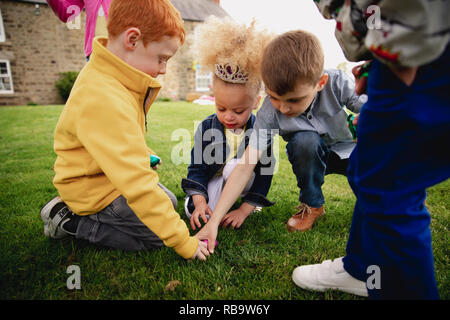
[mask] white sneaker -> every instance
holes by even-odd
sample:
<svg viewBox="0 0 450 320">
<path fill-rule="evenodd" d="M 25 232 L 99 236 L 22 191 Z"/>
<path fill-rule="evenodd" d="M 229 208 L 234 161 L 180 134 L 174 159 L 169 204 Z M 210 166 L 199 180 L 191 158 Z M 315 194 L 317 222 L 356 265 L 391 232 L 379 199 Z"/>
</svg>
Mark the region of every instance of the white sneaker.
<svg viewBox="0 0 450 320">
<path fill-rule="evenodd" d="M 306 289 L 323 292 L 327 290 L 337 290 L 365 297 L 368 297 L 368 292 L 366 287 L 366 283 L 355 278 L 345 271 L 343 264 L 342 257 L 334 260 L 333 261 L 329 260 L 324 261 L 320 264 L 300 266 L 294 269 L 292 276 L 294 283 L 301 288 Z"/>
</svg>

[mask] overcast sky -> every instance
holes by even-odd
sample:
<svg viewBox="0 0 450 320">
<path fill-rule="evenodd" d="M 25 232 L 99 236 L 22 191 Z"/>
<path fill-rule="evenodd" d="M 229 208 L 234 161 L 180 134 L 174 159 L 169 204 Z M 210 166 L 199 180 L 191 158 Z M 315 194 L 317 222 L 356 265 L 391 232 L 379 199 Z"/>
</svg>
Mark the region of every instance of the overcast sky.
<svg viewBox="0 0 450 320">
<path fill-rule="evenodd" d="M 300 29 L 306 30 L 316 35 L 321 42 L 325 53 L 325 68 L 336 68 L 339 63 L 346 61 L 341 49 L 334 35 L 335 21 L 324 19 L 312 0 L 220 0 L 221 6 L 228 12 L 231 17 L 240 22 L 249 23 L 254 17 L 260 26 L 278 34 L 291 30 Z M 351 67 L 353 63 L 348 62 L 348 68 L 347 72 L 351 72 Z"/>
</svg>

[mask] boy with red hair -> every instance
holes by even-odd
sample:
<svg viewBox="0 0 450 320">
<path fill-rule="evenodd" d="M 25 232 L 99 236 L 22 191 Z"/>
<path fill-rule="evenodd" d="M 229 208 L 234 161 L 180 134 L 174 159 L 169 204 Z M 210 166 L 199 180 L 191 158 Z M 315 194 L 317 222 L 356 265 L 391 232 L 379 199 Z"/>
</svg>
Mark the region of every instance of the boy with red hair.
<svg viewBox="0 0 450 320">
<path fill-rule="evenodd" d="M 51 200 L 41 211 L 45 235 L 52 238 L 60 238 L 71 235 L 94 244 L 126 250 L 145 250 L 167 246 L 171 247 L 184 258 L 198 258 L 204 260 L 209 255 L 205 244 L 189 234 L 188 228 L 175 210 L 176 197 L 158 182 L 158 174 L 150 168 L 149 155 L 153 152 L 146 146 L 145 137 L 147 126 L 146 115 L 161 86 L 155 78 L 166 71 L 167 62 L 184 42 L 185 34 L 182 18 L 169 0 L 113 0 L 110 7 L 108 23 L 109 38 L 95 38 L 90 61 L 80 73 L 56 126 L 54 140 L 54 149 L 57 155 L 54 167 L 55 175 L 53 182 L 60 195 Z"/>
</svg>

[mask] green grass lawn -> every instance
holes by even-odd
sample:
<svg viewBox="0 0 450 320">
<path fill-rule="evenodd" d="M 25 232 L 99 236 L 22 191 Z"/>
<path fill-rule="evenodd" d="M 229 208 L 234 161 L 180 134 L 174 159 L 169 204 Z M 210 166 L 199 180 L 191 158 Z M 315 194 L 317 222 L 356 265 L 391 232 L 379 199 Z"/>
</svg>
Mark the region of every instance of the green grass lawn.
<svg viewBox="0 0 450 320">
<path fill-rule="evenodd" d="M 275 176 L 268 197 L 277 204 L 251 216 L 239 230 L 220 229 L 218 237 L 219 245 L 208 261 L 186 261 L 169 248 L 147 252 L 130 252 L 96 247 L 82 242 L 50 240 L 44 236 L 42 223 L 39 213 L 41 207 L 57 193 L 52 184 L 55 155 L 53 151 L 53 131 L 63 106 L 37 106 L 33 107 L 0 107 L 0 299 L 237 299 L 280 300 L 315 299 L 337 300 L 358 298 L 352 295 L 333 291 L 322 293 L 309 292 L 296 287 L 291 279 L 292 269 L 301 264 L 319 263 L 324 260 L 343 256 L 349 232 L 355 198 L 344 176 L 327 175 L 324 186 L 326 216 L 318 221 L 311 231 L 303 233 L 289 233 L 284 224 L 294 212 L 293 207 L 298 204 L 298 188 L 285 153 L 285 142 L 280 139 L 280 159 L 278 172 Z M 184 194 L 180 186 L 181 179 L 187 175 L 187 164 L 175 165 L 171 160 L 172 148 L 180 142 L 171 140 L 173 130 L 185 127 L 193 136 L 194 126 L 193 121 L 199 121 L 213 112 L 213 107 L 195 105 L 183 102 L 158 102 L 153 105 L 148 118 L 149 128 L 147 143 L 164 161 L 158 172 L 161 182 L 174 192 L 178 199 L 178 212 L 182 213 Z M 448 180 L 428 190 L 427 204 L 432 216 L 431 224 L 437 281 L 442 299 L 449 299 L 449 219 L 450 207 L 449 190 L 450 184 Z M 79 265 L 81 272 L 81 290 L 69 290 L 66 285 L 67 269 L 71 265 Z M 165 289 L 172 280 L 180 282 L 173 290 Z"/>
</svg>

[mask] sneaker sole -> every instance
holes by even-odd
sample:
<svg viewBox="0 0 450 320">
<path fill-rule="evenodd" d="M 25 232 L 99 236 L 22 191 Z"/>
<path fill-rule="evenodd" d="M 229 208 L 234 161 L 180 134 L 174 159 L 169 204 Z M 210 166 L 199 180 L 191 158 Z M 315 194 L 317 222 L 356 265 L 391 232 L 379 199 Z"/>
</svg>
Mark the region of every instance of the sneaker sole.
<svg viewBox="0 0 450 320">
<path fill-rule="evenodd" d="M 188 206 L 188 203 L 189 197 L 186 197 L 185 200 L 184 205 L 185 213 L 189 220 L 190 219 L 192 215 L 189 211 L 188 208 L 187 204 Z"/>
<path fill-rule="evenodd" d="M 65 237 L 69 235 L 68 234 L 62 231 L 58 230 L 58 226 L 55 225 L 52 221 L 50 217 L 51 210 L 57 203 L 62 202 L 63 202 L 61 198 L 58 196 L 54 198 L 43 207 L 40 212 L 41 217 L 44 223 L 44 235 L 47 237 L 56 239 L 60 239 Z"/>
</svg>

